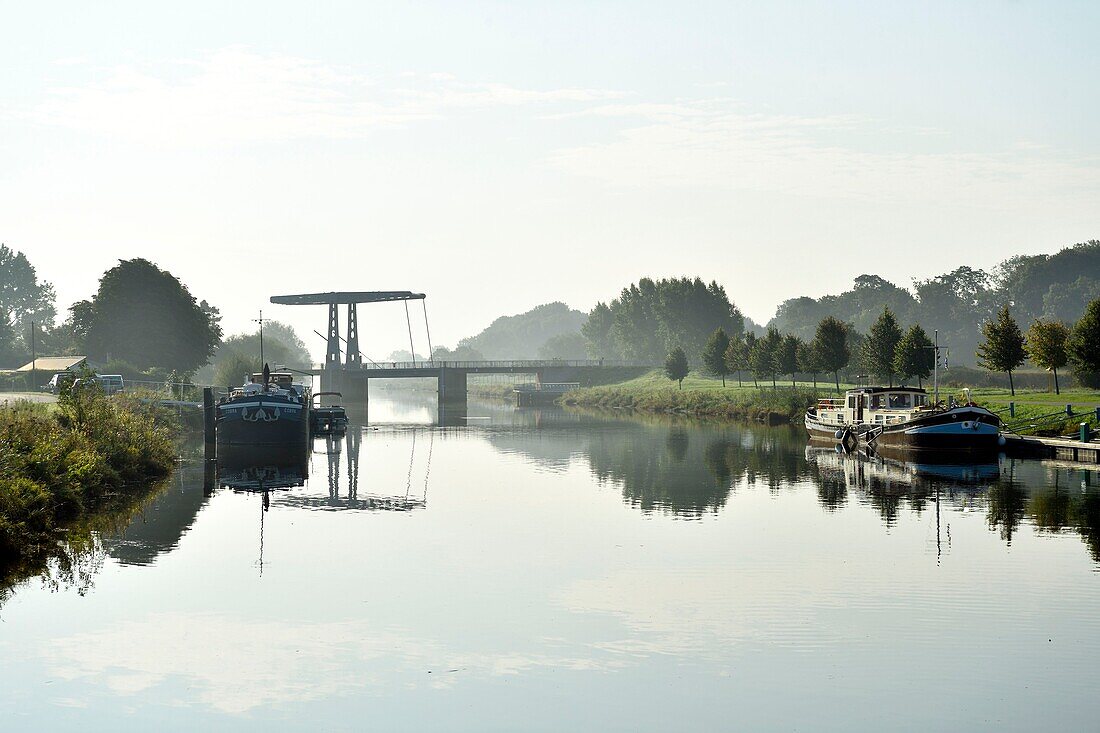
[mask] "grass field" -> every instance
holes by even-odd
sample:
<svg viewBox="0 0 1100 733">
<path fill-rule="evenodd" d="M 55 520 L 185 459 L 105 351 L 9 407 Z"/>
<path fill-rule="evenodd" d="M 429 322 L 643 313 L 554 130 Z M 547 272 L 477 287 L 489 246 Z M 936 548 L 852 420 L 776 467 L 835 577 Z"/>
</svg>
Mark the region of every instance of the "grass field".
<svg viewBox="0 0 1100 733">
<path fill-rule="evenodd" d="M 778 420 L 785 419 L 797 420 L 816 397 L 836 396 L 836 388 L 832 381 L 818 381 L 816 391 L 812 382 L 798 381 L 793 388 L 791 382 L 778 380 L 773 390 L 770 380 L 755 386 L 750 378 L 739 386 L 735 377 L 722 386 L 721 380 L 694 371 L 685 378 L 682 391 L 658 369 L 618 384 L 581 389 L 570 393 L 563 400 L 567 404 L 594 407 L 638 409 L 657 412 L 668 411 L 686 412 L 702 415 Z M 1018 389 L 1013 397 L 1007 388 L 984 387 L 971 390 L 972 400 L 995 411 L 1022 433 L 1069 434 L 1075 432 L 1080 422 L 1089 421 L 1096 427 L 1095 407 L 1100 406 L 1100 391 L 1075 388 L 1057 395 L 1052 392 L 1030 389 Z M 963 401 L 964 391 L 956 387 L 940 387 L 941 400 L 953 397 Z M 1072 405 L 1074 415 L 1065 415 L 1066 404 Z M 1015 418 L 1009 415 L 1009 405 L 1015 402 Z M 841 382 L 841 392 L 855 385 Z M 1063 420 L 1051 413 L 1062 412 Z"/>
</svg>

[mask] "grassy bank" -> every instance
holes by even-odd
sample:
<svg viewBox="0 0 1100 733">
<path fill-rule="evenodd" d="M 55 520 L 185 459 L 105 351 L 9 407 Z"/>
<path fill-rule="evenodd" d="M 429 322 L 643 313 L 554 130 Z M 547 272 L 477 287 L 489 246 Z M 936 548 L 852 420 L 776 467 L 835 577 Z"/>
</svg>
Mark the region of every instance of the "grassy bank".
<svg viewBox="0 0 1100 733">
<path fill-rule="evenodd" d="M 90 526 L 97 515 L 140 498 L 148 492 L 152 481 L 167 475 L 174 463 L 173 426 L 161 416 L 161 412 L 135 398 L 107 398 L 97 394 L 84 394 L 47 406 L 20 402 L 0 407 L 0 583 L 14 576 L 33 572 L 58 553 L 59 544 L 71 530 Z"/>
<path fill-rule="evenodd" d="M 682 391 L 658 369 L 639 377 L 613 385 L 574 390 L 563 397 L 563 404 L 594 408 L 630 409 L 649 412 L 674 412 L 709 417 L 758 420 L 774 423 L 801 420 L 805 410 L 819 397 L 836 396 L 835 386 L 830 382 L 806 383 L 778 382 L 774 390 L 770 383 L 755 385 L 728 379 L 725 387 L 716 379 L 694 372 L 685 379 Z M 1076 389 L 1058 395 L 1042 390 L 1018 390 L 1014 397 L 1006 388 L 986 387 L 972 390 L 974 401 L 995 411 L 1025 434 L 1068 434 L 1075 431 L 1078 423 L 1091 419 L 1095 426 L 1095 406 L 1100 405 L 1100 391 Z M 1049 414 L 1065 409 L 1066 404 L 1073 404 L 1074 415 L 1062 420 L 1048 418 Z M 962 400 L 963 392 L 955 387 L 941 387 L 941 400 L 953 395 Z M 1015 402 L 1015 418 L 1009 417 L 1009 402 Z M 841 391 L 852 386 L 841 382 Z"/>
<path fill-rule="evenodd" d="M 756 420 L 772 423 L 790 422 L 800 418 L 817 397 L 834 391 L 833 386 L 819 383 L 816 393 L 812 384 L 798 383 L 793 388 L 789 382 L 774 389 L 770 385 L 757 387 L 750 383 L 739 386 L 736 381 L 728 380 L 725 387 L 718 381 L 692 372 L 684 381 L 682 390 L 657 370 L 618 384 L 578 389 L 567 393 L 561 401 L 566 405 L 596 408 L 631 409 L 649 412 L 676 412 L 707 417 Z"/>
</svg>

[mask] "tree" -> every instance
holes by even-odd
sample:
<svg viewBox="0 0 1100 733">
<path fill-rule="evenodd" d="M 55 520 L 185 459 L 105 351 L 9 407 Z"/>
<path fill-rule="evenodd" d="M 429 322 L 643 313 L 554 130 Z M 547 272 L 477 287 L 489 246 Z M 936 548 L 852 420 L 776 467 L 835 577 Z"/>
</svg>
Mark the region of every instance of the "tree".
<svg viewBox="0 0 1100 733">
<path fill-rule="evenodd" d="M 589 315 L 589 321 L 582 330 L 591 353 L 598 352 L 609 338 L 616 356 L 629 359 L 659 359 L 674 346 L 680 346 L 693 355 L 701 353 L 711 333 L 720 327 L 731 337 L 738 338 L 744 329 L 744 317 L 730 301 L 724 289 L 715 282 L 705 283 L 701 278 L 686 278 L 656 279 L 644 278 L 622 290 L 621 294 L 607 305 L 598 304 Z M 610 316 L 610 328 L 606 325 Z"/>
<path fill-rule="evenodd" d="M 891 388 L 895 369 L 894 364 L 897 347 L 902 337 L 901 329 L 892 311 L 886 306 L 878 319 L 872 326 L 864 343 L 861 352 L 862 361 L 868 372 L 880 377 L 887 376 Z"/>
<path fill-rule="evenodd" d="M 1100 387 L 1100 298 L 1089 303 L 1084 313 L 1074 326 L 1066 344 L 1068 358 L 1080 383 L 1089 387 Z"/>
<path fill-rule="evenodd" d="M 823 319 L 819 322 L 812 344 L 813 351 L 817 354 L 818 362 L 822 370 L 834 372 L 836 389 L 839 394 L 839 370 L 845 368 L 849 363 L 851 355 L 848 345 L 848 328 L 846 324 L 839 320 L 830 316 Z"/>
<path fill-rule="evenodd" d="M 100 361 L 122 359 L 144 370 L 157 367 L 187 374 L 206 363 L 221 340 L 221 331 L 216 310 L 199 303 L 176 277 L 145 259 L 122 260 L 102 276 L 97 292 L 86 306 L 73 307 L 74 316 L 78 313 L 88 320 L 77 327 L 82 331 L 89 355 Z"/>
<path fill-rule="evenodd" d="M 922 380 L 930 375 L 934 367 L 935 356 L 932 342 L 920 325 L 914 324 L 898 343 L 895 353 L 894 364 L 894 370 L 904 381 L 913 377 L 918 378 L 918 386 L 923 386 Z"/>
<path fill-rule="evenodd" d="M 777 366 L 777 372 L 790 375 L 792 382 L 792 387 L 796 386 L 795 381 L 797 372 L 799 367 L 798 354 L 799 350 L 803 343 L 798 337 L 792 334 L 788 334 L 782 337 L 778 351 Z"/>
<path fill-rule="evenodd" d="M 538 350 L 538 358 L 549 360 L 555 359 L 570 360 L 583 360 L 587 358 L 586 341 L 580 332 L 558 334 L 549 338 Z"/>
<path fill-rule="evenodd" d="M 22 365 L 19 363 L 22 359 L 22 350 L 17 347 L 15 331 L 8 317 L 2 312 L 0 312 L 0 368 L 5 367 L 15 368 Z"/>
<path fill-rule="evenodd" d="M 756 341 L 750 356 L 750 365 L 755 375 L 761 378 L 770 378 L 775 389 L 775 379 L 779 369 L 779 359 L 783 338 L 779 331 L 773 327 L 769 327 L 764 337 Z"/>
<path fill-rule="evenodd" d="M 677 381 L 682 391 L 682 382 L 689 372 L 689 368 L 686 354 L 683 349 L 679 347 L 675 347 L 667 356 L 665 363 L 665 372 L 667 377 L 671 380 Z"/>
<path fill-rule="evenodd" d="M 613 341 L 611 331 L 614 319 L 610 308 L 604 302 L 598 302 L 589 314 L 587 319 L 581 327 L 581 333 L 585 340 L 587 353 L 590 357 L 600 359 L 613 358 L 620 355 L 616 352 Z"/>
<path fill-rule="evenodd" d="M 1060 394 L 1060 389 L 1058 377 L 1058 369 L 1065 366 L 1068 361 L 1068 356 L 1066 344 L 1070 334 L 1070 329 L 1063 323 L 1059 321 L 1045 321 L 1036 318 L 1029 329 L 1026 339 L 1026 348 L 1028 355 L 1035 364 L 1053 373 L 1056 394 Z"/>
<path fill-rule="evenodd" d="M 26 330 L 20 326 L 34 319 L 39 327 L 52 328 L 56 315 L 54 288 L 50 283 L 38 280 L 36 271 L 23 253 L 14 251 L 5 245 L 0 244 L 0 316 L 6 314 L 10 324 L 19 325 L 18 331 Z"/>
<path fill-rule="evenodd" d="M 980 366 L 991 371 L 1002 371 L 1008 374 L 1011 393 L 1014 397 L 1014 385 L 1012 373 L 1017 367 L 1023 364 L 1026 358 L 1025 338 L 1018 325 L 1010 314 L 1009 305 L 1004 305 L 995 318 L 984 323 L 981 329 L 984 340 L 979 344 L 976 354 Z"/>
<path fill-rule="evenodd" d="M 232 351 L 217 363 L 213 371 L 213 378 L 214 384 L 231 387 L 237 386 L 245 382 L 251 374 L 263 371 L 258 351 L 252 354 L 236 351 Z"/>
<path fill-rule="evenodd" d="M 731 342 L 723 328 L 719 327 L 711 334 L 701 355 L 704 368 L 709 374 L 721 377 L 723 388 L 725 385 L 725 377 L 731 371 L 727 366 L 725 360 L 725 353 Z"/>
<path fill-rule="evenodd" d="M 750 331 L 745 334 L 740 361 L 744 369 L 748 369 L 752 374 L 754 383 L 754 387 L 758 388 L 757 376 L 755 371 L 752 370 L 752 354 L 754 353 L 758 339 L 755 333 Z"/>
<path fill-rule="evenodd" d="M 817 376 L 822 370 L 820 355 L 814 342 L 808 343 L 800 341 L 797 355 L 799 368 L 801 372 L 811 374 L 813 381 L 813 387 L 816 392 L 817 386 Z"/>
<path fill-rule="evenodd" d="M 746 345 L 742 340 L 730 339 L 723 356 L 727 374 L 735 372 L 737 373 L 739 387 L 742 386 L 741 377 L 741 370 L 747 368 Z"/>
</svg>

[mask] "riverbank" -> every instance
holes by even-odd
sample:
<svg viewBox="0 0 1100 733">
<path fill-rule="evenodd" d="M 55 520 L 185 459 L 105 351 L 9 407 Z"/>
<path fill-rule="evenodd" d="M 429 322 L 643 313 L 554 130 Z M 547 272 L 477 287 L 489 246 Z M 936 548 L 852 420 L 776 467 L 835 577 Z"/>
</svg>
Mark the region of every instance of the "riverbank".
<svg viewBox="0 0 1100 733">
<path fill-rule="evenodd" d="M 769 386 L 740 385 L 728 379 L 725 388 L 720 382 L 694 373 L 685 378 L 683 390 L 657 370 L 619 384 L 577 389 L 564 394 L 561 403 L 570 406 L 610 409 L 627 409 L 656 413 L 677 413 L 697 416 L 759 421 L 771 424 L 779 424 L 801 420 L 806 410 L 820 396 L 835 391 L 819 383 L 817 390 L 806 384 Z"/>
<path fill-rule="evenodd" d="M 148 494 L 153 482 L 167 475 L 174 464 L 173 427 L 157 408 L 131 397 L 107 398 L 95 393 L 60 400 L 56 406 L 17 402 L 0 406 L 0 586 L 11 578 L 37 571 L 60 552 L 60 545 L 72 533 L 88 532 L 98 515 L 119 510 Z"/>
<path fill-rule="evenodd" d="M 816 386 L 811 383 L 778 381 L 774 389 L 770 383 L 755 385 L 728 379 L 725 387 L 720 380 L 693 372 L 684 380 L 681 390 L 658 369 L 639 377 L 612 385 L 577 389 L 565 394 L 561 401 L 564 405 L 593 408 L 627 409 L 656 413 L 678 413 L 698 416 L 760 421 L 775 424 L 802 421 L 806 409 L 820 397 L 836 397 L 837 393 L 834 384 L 820 380 Z M 1038 390 L 1018 390 L 1014 396 L 1006 389 L 988 387 L 972 390 L 973 401 L 996 412 L 1022 434 L 1070 434 L 1080 422 L 1091 422 L 1096 427 L 1096 406 L 1100 406 L 1100 391 L 1076 389 L 1058 394 Z M 941 399 L 952 395 L 963 400 L 963 391 L 954 387 L 941 387 Z M 1050 414 L 1060 411 L 1065 415 L 1064 421 Z M 1073 414 L 1065 414 L 1066 405 L 1072 405 Z M 1009 403 L 1014 403 L 1014 418 L 1009 411 Z M 841 382 L 841 391 L 853 386 Z"/>
</svg>

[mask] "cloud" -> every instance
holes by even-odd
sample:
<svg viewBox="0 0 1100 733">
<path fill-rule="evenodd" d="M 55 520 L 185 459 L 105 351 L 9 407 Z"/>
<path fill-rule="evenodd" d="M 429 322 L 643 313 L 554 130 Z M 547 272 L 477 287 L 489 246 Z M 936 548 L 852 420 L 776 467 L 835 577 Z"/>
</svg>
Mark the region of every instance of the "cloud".
<svg viewBox="0 0 1100 733">
<path fill-rule="evenodd" d="M 1005 150 L 990 152 L 909 152 L 927 147 L 929 136 L 946 137 L 942 129 L 906 128 L 852 116 L 805 117 L 745 111 L 744 105 L 729 99 L 711 99 L 667 104 L 614 104 L 597 106 L 560 115 L 630 118 L 608 141 L 558 149 L 547 158 L 550 165 L 569 173 L 625 188 L 661 186 L 761 191 L 801 196 L 940 205 L 957 205 L 1004 210 L 1040 204 L 1073 207 L 1092 205 L 1100 191 L 1100 159 L 1073 156 L 1040 146 L 1017 143 Z M 860 138 L 873 142 L 863 147 Z"/>
<path fill-rule="evenodd" d="M 54 88 L 47 91 L 47 99 L 24 114 L 36 122 L 98 134 L 122 140 L 164 145 L 239 144 L 249 142 L 279 142 L 307 138 L 356 138 L 373 130 L 444 117 L 459 110 L 512 106 L 586 102 L 619 98 L 622 93 L 593 89 L 568 88 L 544 90 L 524 89 L 498 83 L 460 81 L 449 74 L 402 74 L 392 79 L 378 79 L 353 70 L 298 57 L 257 53 L 244 48 L 230 47 L 205 54 L 198 58 L 153 65 L 127 65 L 98 70 L 93 79 L 83 85 Z"/>
<path fill-rule="evenodd" d="M 313 701 L 360 691 L 383 691 L 399 683 L 397 676 L 434 687 L 451 687 L 467 676 L 495 677 L 513 675 L 540 667 L 603 671 L 621 666 L 622 662 L 586 648 L 573 655 L 514 651 L 491 652 L 456 649 L 401 629 L 377 627 L 363 620 L 316 623 L 242 618 L 228 615 L 167 613 L 54 640 L 46 654 L 51 673 L 64 680 L 91 678 L 119 696 L 142 694 L 176 677 L 185 681 L 186 696 L 227 714 L 242 714 L 261 706 Z"/>
</svg>

